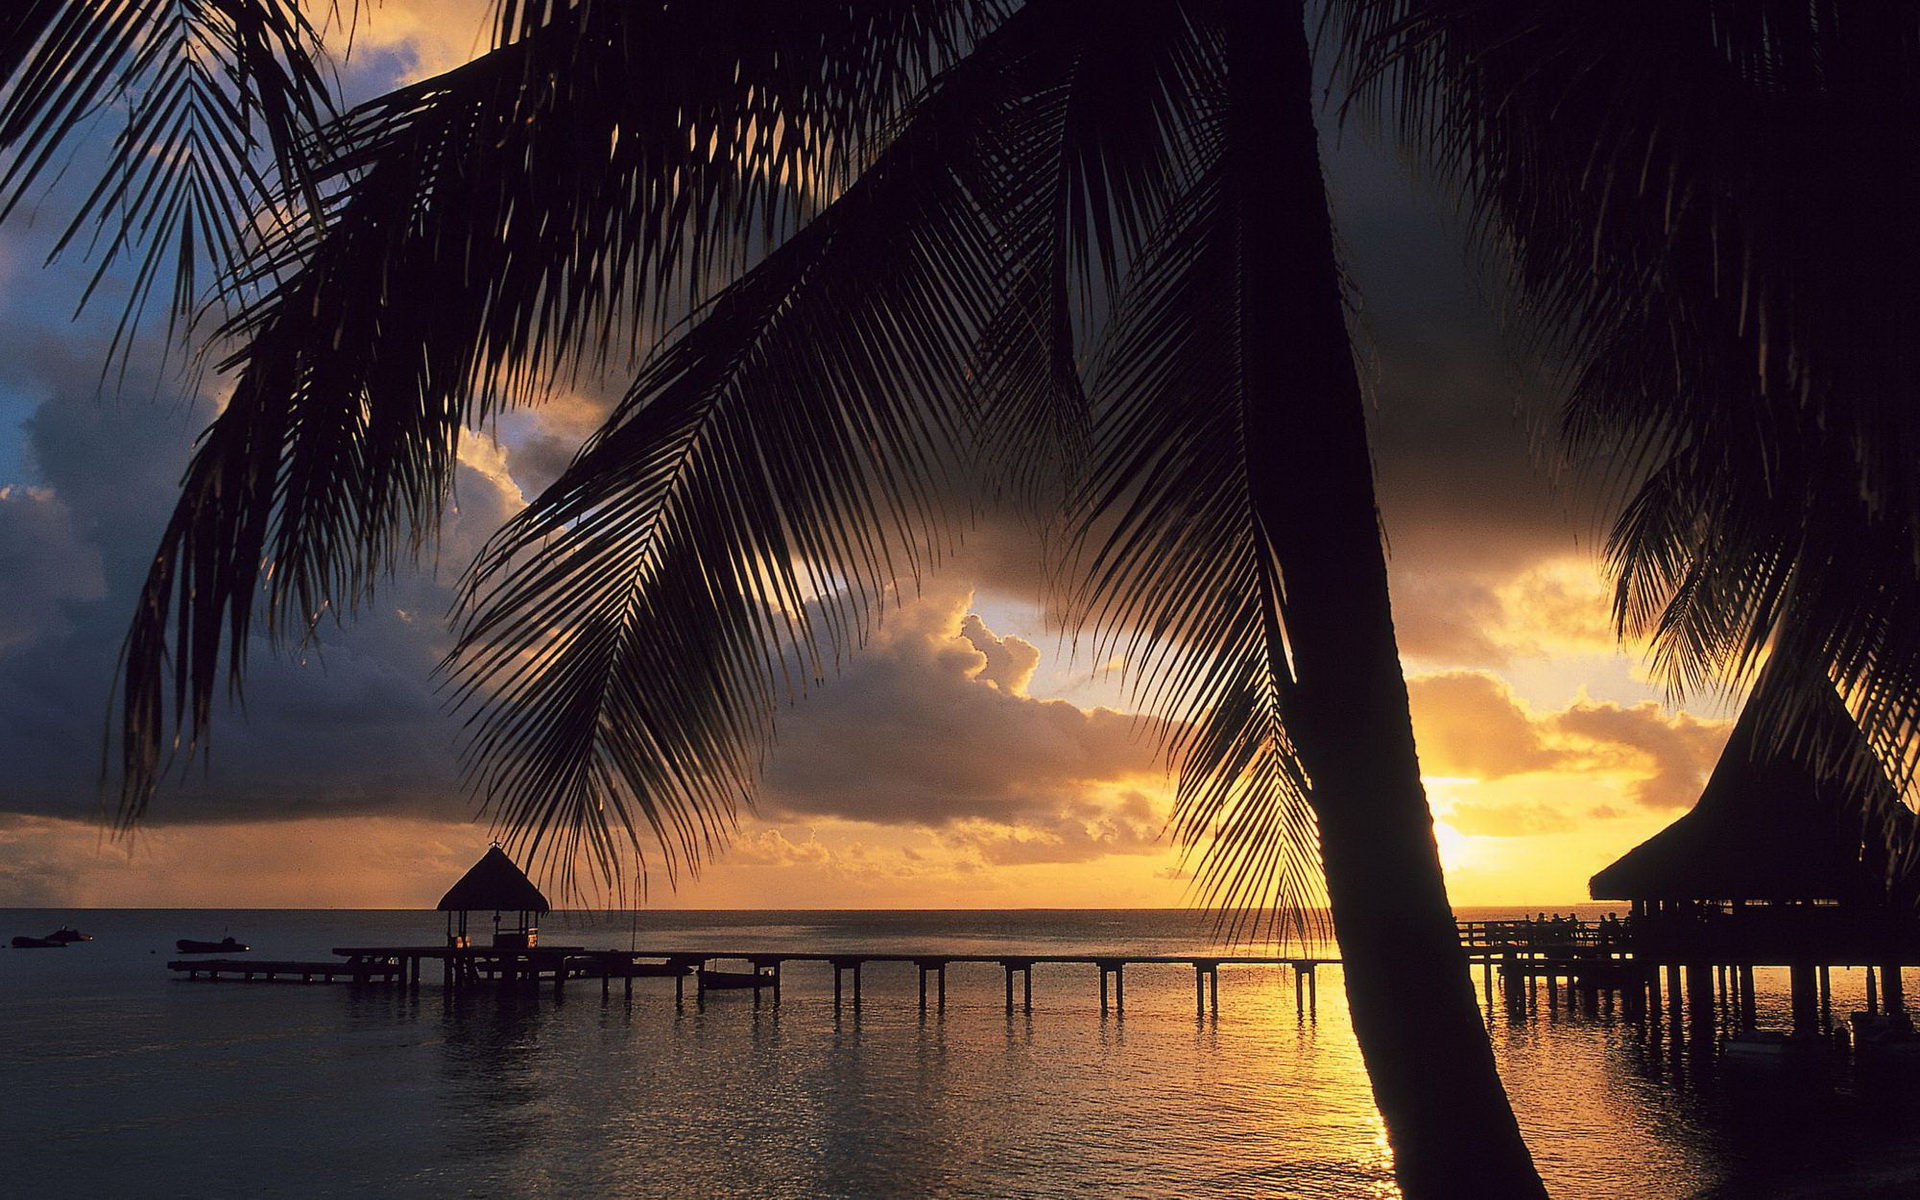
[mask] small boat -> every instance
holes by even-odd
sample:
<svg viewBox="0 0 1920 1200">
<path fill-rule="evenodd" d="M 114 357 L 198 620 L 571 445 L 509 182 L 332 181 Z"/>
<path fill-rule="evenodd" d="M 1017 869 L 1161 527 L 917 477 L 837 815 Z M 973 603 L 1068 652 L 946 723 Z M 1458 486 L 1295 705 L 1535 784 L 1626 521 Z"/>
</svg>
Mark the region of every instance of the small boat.
<svg viewBox="0 0 1920 1200">
<path fill-rule="evenodd" d="M 1856 1052 L 1863 1057 L 1889 1057 L 1912 1058 L 1920 1055 L 1920 1035 L 1905 1012 L 1897 1012 L 1890 1014 L 1855 1012 L 1850 1015 L 1849 1023 Z"/>
<path fill-rule="evenodd" d="M 702 990 L 722 990 L 771 988 L 775 982 L 771 971 L 756 970 L 747 972 L 715 970 L 702 967 L 697 971 L 697 985 Z"/>
<path fill-rule="evenodd" d="M 180 939 L 176 941 L 178 952 L 185 954 L 209 954 L 247 952 L 252 948 L 229 936 L 218 942 L 213 942 L 188 939 Z"/>
<path fill-rule="evenodd" d="M 67 944 L 63 941 L 21 935 L 12 937 L 11 943 L 14 948 L 62 948 Z"/>
<path fill-rule="evenodd" d="M 1825 1044 L 1818 1034 L 1796 1034 L 1767 1030 L 1747 1029 L 1730 1034 L 1722 1044 L 1722 1056 L 1728 1060 L 1767 1061 L 1783 1061 L 1824 1049 Z"/>
<path fill-rule="evenodd" d="M 94 940 L 92 936 L 71 927 L 63 927 L 46 936 L 45 940 L 64 944 L 69 944 Z"/>
</svg>

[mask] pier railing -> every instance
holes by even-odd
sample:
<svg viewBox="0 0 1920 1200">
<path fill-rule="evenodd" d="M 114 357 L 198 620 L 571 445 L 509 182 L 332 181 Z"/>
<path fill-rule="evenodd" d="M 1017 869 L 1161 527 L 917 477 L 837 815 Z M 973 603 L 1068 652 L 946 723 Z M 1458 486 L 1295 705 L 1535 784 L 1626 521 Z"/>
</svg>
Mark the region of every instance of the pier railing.
<svg viewBox="0 0 1920 1200">
<path fill-rule="evenodd" d="M 1542 919 L 1519 919 L 1457 922 L 1462 945 L 1469 953 L 1518 949 L 1550 949 L 1607 948 L 1624 944 L 1626 925 L 1618 921 L 1585 921 L 1572 917 L 1546 917 Z"/>
</svg>

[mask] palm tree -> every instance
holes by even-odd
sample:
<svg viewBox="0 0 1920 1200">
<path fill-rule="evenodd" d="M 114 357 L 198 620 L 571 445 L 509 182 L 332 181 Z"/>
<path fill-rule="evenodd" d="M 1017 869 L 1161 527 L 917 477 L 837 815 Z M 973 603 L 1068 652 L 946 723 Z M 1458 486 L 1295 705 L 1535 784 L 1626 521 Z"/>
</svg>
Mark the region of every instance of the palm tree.
<svg viewBox="0 0 1920 1200">
<path fill-rule="evenodd" d="M 563 865 L 581 848 L 606 872 L 655 848 L 669 876 L 721 844 L 781 702 L 862 639 L 888 583 L 936 562 L 981 485 L 1038 498 L 1063 479 L 1082 553 L 1081 612 L 1137 649 L 1143 699 L 1168 720 L 1183 834 L 1214 837 L 1210 876 L 1221 902 L 1304 905 L 1321 860 L 1359 1038 L 1409 1193 L 1537 1194 L 1461 965 L 1414 755 L 1312 117 L 1312 67 L 1299 5 L 1203 0 L 1109 7 L 1074 0 L 658 5 L 504 4 L 493 53 L 325 122 L 310 64 L 311 31 L 274 0 L 182 0 L 176 11 L 231 35 L 226 89 L 281 149 L 272 223 L 178 223 L 232 253 L 226 291 L 237 390 L 197 453 L 129 635 L 125 698 L 126 814 L 145 806 L 175 725 L 194 744 L 221 679 L 238 680 L 260 591 L 270 634 L 302 634 L 432 537 L 464 426 L 674 325 L 604 429 L 475 565 L 456 666 L 475 715 L 478 773 L 502 820 Z M 1545 72 L 1501 35 L 1582 28 L 1533 5 L 1506 27 L 1497 5 L 1354 2 L 1340 7 L 1356 62 L 1409 109 L 1408 127 L 1464 178 L 1491 230 L 1514 240 L 1520 282 L 1560 352 L 1598 380 L 1664 329 L 1697 358 L 1687 378 L 1642 381 L 1653 401 L 1677 383 L 1695 405 L 1681 418 L 1593 386 L 1578 412 L 1654 423 L 1678 466 L 1650 473 L 1621 541 L 1624 618 L 1646 611 L 1648 583 L 1687 597 L 1668 646 L 1752 646 L 1767 575 L 1719 550 L 1775 536 L 1797 496 L 1733 521 L 1699 521 L 1699 496 L 1751 495 L 1750 451 L 1791 460 L 1829 396 L 1770 406 L 1743 438 L 1724 435 L 1712 403 L 1728 373 L 1725 287 L 1676 287 L 1667 271 L 1702 261 L 1692 242 L 1659 238 L 1591 199 L 1577 132 L 1535 94 L 1541 75 L 1579 97 L 1620 164 L 1675 115 L 1658 105 L 1605 109 L 1618 61 L 1579 59 L 1590 72 Z M 3 185 L 17 197 L 90 99 L 111 89 L 147 27 L 117 4 L 35 0 L 2 36 L 0 140 L 29 147 Z M 191 140 L 154 160 L 136 123 L 108 178 L 135 179 L 155 160 L 219 183 L 219 163 L 252 162 L 244 134 L 221 160 Z M 1794 464 L 1849 533 L 1880 510 L 1840 488 L 1828 456 Z M 1881 632 L 1902 591 L 1879 606 L 1827 602 L 1817 638 Z M 1881 681 L 1883 656 L 1857 652 L 1855 692 L 1913 696 Z M 1872 448 L 1854 455 L 1861 480 L 1906 483 Z M 1881 436 L 1858 406 L 1856 424 L 1823 453 Z M 1809 596 L 1805 530 L 1783 553 Z M 1587 243 L 1605 270 L 1556 273 Z M 1608 305 L 1647 288 L 1628 330 Z M 1774 604 L 1765 630 L 1816 628 Z M 1696 53 L 1700 29 L 1652 24 Z M 1733 565 L 1729 584 L 1672 586 Z"/>
<path fill-rule="evenodd" d="M 508 527 L 474 569 L 457 667 L 477 713 L 477 770 L 503 821 L 563 865 L 581 848 L 606 872 L 656 844 L 669 874 L 715 850 L 751 780 L 777 702 L 859 641 L 887 584 L 938 559 L 990 458 L 1004 466 L 987 484 L 1032 496 L 1065 478 L 1089 571 L 1078 595 L 1095 621 L 1138 644 L 1144 692 L 1175 729 L 1181 829 L 1216 836 L 1210 862 L 1221 901 L 1304 905 L 1321 858 L 1358 1034 L 1409 1192 L 1539 1193 L 1497 1077 L 1457 945 L 1418 772 L 1393 634 L 1365 438 L 1314 134 L 1312 69 L 1300 5 L 853 0 L 843 4 L 505 5 L 495 52 L 301 132 L 273 210 L 305 198 L 308 214 L 231 240 L 232 400 L 201 442 L 140 602 L 125 666 L 125 813 L 140 813 L 175 721 L 194 744 L 220 678 L 239 678 L 258 596 L 271 634 L 303 634 L 427 539 L 450 486 L 459 431 L 581 363 L 622 353 L 682 310 L 698 315 L 648 358 L 626 399 L 565 475 Z M 42 37 L 30 70 L 80 73 L 96 94 L 127 51 L 118 28 L 82 48 Z M 71 115 L 16 89 L 9 98 L 52 143 Z M 306 79 L 235 58 L 240 89 Z M 278 9 L 266 0 L 207 0 L 208 19 Z M 275 46 L 270 65 L 300 60 L 297 38 Z"/>
</svg>

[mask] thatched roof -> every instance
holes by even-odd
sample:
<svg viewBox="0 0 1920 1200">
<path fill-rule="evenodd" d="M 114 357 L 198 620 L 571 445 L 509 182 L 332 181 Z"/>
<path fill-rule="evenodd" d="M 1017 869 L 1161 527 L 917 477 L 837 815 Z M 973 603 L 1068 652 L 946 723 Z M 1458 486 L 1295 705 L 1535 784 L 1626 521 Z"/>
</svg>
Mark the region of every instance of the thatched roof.
<svg viewBox="0 0 1920 1200">
<path fill-rule="evenodd" d="M 520 868 L 496 844 L 441 898 L 437 911 L 516 911 L 546 913 L 550 908 L 548 901 Z"/>
<path fill-rule="evenodd" d="M 1749 701 L 1695 808 L 1591 878 L 1590 893 L 1595 900 L 1877 900 L 1911 894 L 1920 877 L 1912 858 L 1920 823 L 1904 805 L 1836 696 L 1791 746 L 1762 735 L 1762 705 Z M 1818 746 L 1830 767 L 1823 771 L 1806 764 L 1808 746 Z M 1852 760 L 1847 770 L 1832 766 Z"/>
</svg>

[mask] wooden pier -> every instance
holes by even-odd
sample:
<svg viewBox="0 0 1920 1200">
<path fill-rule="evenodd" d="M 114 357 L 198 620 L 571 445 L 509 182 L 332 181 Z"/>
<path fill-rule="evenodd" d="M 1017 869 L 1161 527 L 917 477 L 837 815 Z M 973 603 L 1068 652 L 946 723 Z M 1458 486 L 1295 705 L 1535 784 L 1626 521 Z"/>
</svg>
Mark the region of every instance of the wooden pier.
<svg viewBox="0 0 1920 1200">
<path fill-rule="evenodd" d="M 784 968 L 795 963 L 826 965 L 832 971 L 835 1006 L 864 1004 L 863 972 L 868 965 L 902 963 L 916 967 L 920 1010 L 946 1007 L 948 968 L 962 964 L 999 966 L 1003 975 L 1006 1011 L 1032 1012 L 1035 966 L 1093 966 L 1098 974 L 1101 1012 L 1124 1009 L 1126 968 L 1142 966 L 1184 966 L 1194 971 L 1196 1012 L 1219 1011 L 1219 968 L 1224 965 L 1280 966 L 1294 971 L 1297 1008 L 1304 1014 L 1317 1008 L 1317 968 L 1340 960 L 1291 956 L 1159 956 L 773 952 L 726 949 L 700 951 L 590 950 L 578 947 L 504 948 L 405 946 L 335 948 L 345 961 L 340 973 L 357 972 L 417 989 L 431 962 L 439 961 L 442 986 L 454 992 L 478 986 L 551 986 L 560 997 L 569 981 L 599 980 L 606 995 L 617 978 L 630 998 L 634 978 L 670 977 L 676 980 L 676 1000 L 684 1001 L 686 981 L 692 978 L 697 1004 L 711 991 L 751 991 L 757 1007 L 764 995 L 779 1004 Z"/>
<path fill-rule="evenodd" d="M 1196 1015 L 1218 1014 L 1222 966 L 1274 967 L 1292 973 L 1297 1015 L 1317 1013 L 1317 970 L 1340 963 L 1339 958 L 1292 955 L 937 954 L 906 952 L 796 952 L 737 949 L 606 950 L 564 945 L 508 946 L 417 945 L 334 948 L 339 961 L 327 963 L 195 959 L 168 964 L 193 979 L 253 981 L 292 979 L 395 985 L 417 992 L 424 978 L 435 973 L 449 995 L 484 986 L 515 988 L 551 987 L 559 999 L 569 983 L 600 981 L 602 997 L 609 997 L 616 979 L 629 1000 L 637 978 L 673 978 L 677 1003 L 684 1003 L 689 979 L 701 1007 L 710 991 L 751 991 L 755 1005 L 780 1003 L 784 968 L 794 964 L 821 964 L 831 969 L 835 1009 L 864 1004 L 863 969 L 874 964 L 911 964 L 917 972 L 919 1010 L 946 1008 L 948 968 L 958 965 L 999 967 L 1006 1013 L 1032 1012 L 1036 968 L 1094 968 L 1100 1013 L 1125 1011 L 1128 968 L 1185 968 L 1193 973 Z M 1562 986 L 1570 1008 L 1633 977 L 1629 954 L 1608 926 L 1564 920 L 1553 922 L 1462 922 L 1460 928 L 1469 963 L 1483 971 L 1491 1007 L 1496 974 L 1511 1005 L 1546 985 L 1550 1006 L 1557 1007 Z"/>
<path fill-rule="evenodd" d="M 401 946 L 334 948 L 335 961 L 192 959 L 168 962 L 168 968 L 192 980 L 253 982 L 286 981 L 397 985 L 417 992 L 432 963 L 438 962 L 441 986 L 451 994 L 481 986 L 512 987 L 551 986 L 559 998 L 570 981 L 599 981 L 605 997 L 619 979 L 629 1000 L 636 978 L 674 978 L 677 1001 L 684 1002 L 687 980 L 693 980 L 696 1002 L 703 1005 L 708 991 L 752 991 L 756 1008 L 766 993 L 774 1004 L 780 1003 L 783 968 L 794 963 L 821 963 L 832 969 L 835 1007 L 863 1005 L 863 969 L 870 964 L 908 963 L 919 972 L 919 1009 L 946 1008 L 948 968 L 962 964 L 999 966 L 1003 974 L 1006 1011 L 1032 1012 L 1035 966 L 1091 966 L 1097 970 L 1101 1013 L 1124 1010 L 1127 967 L 1183 965 L 1194 972 L 1196 1013 L 1219 1012 L 1219 968 L 1224 965 L 1279 966 L 1293 971 L 1297 1009 L 1303 1015 L 1317 1011 L 1317 968 L 1338 963 L 1338 958 L 1289 956 L 935 955 L 919 953 L 824 953 L 721 950 L 707 951 L 594 950 L 576 946 L 510 947 Z"/>
<path fill-rule="evenodd" d="M 1818 910 L 1790 910 L 1766 915 L 1751 912 L 1706 916 L 1643 912 L 1628 920 L 1580 921 L 1571 918 L 1459 923 L 1465 958 L 1484 988 L 1487 1012 L 1521 1018 L 1541 1011 L 1591 1015 L 1618 1012 L 1623 1019 L 1698 1045 L 1711 1045 L 1716 1031 L 1748 1031 L 1754 1026 L 1754 966 L 1779 965 L 1792 969 L 1794 1029 L 1842 1036 L 1831 1006 L 1831 966 L 1868 967 L 1867 1012 L 1876 1019 L 1904 1017 L 1901 965 L 1920 965 L 1920 954 L 1891 952 L 1884 944 L 1849 944 L 1826 925 L 1839 914 Z M 631 1002 L 635 978 L 672 978 L 677 1004 L 685 1004 L 691 980 L 694 1002 L 704 1009 L 709 992 L 751 992 L 754 1006 L 780 1005 L 784 971 L 793 964 L 819 964 L 831 969 L 835 1010 L 864 1005 L 864 970 L 876 964 L 909 964 L 917 971 L 919 1011 L 946 1010 L 949 967 L 967 965 L 999 968 L 1005 1013 L 1032 1013 L 1036 968 L 1093 968 L 1100 1013 L 1124 1012 L 1129 969 L 1185 969 L 1193 974 L 1196 1016 L 1219 1013 L 1222 966 L 1272 967 L 1292 972 L 1297 1014 L 1305 1019 L 1317 1013 L 1317 969 L 1339 963 L 1339 958 L 1284 955 L 935 954 L 904 952 L 797 952 L 738 949 L 610 950 L 561 945 L 476 947 L 429 945 L 335 948 L 338 960 L 323 962 L 227 958 L 181 959 L 167 966 L 194 981 L 342 983 L 399 987 L 417 994 L 424 978 L 436 973 L 447 996 L 485 987 L 507 990 L 550 987 L 559 1001 L 570 984 L 599 982 L 602 999 L 610 998 L 615 980 Z M 1760 932 L 1779 929 L 1782 917 L 1793 917 L 1807 936 L 1774 946 Z M 1807 945 L 1816 940 L 1830 948 L 1820 961 L 1810 961 Z"/>
</svg>

